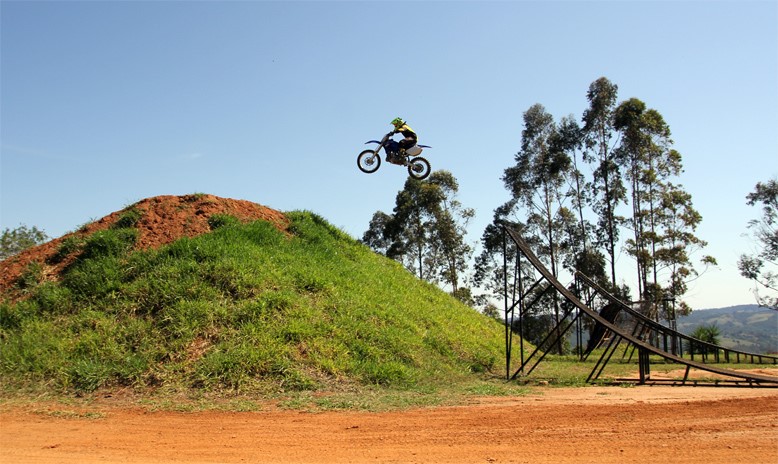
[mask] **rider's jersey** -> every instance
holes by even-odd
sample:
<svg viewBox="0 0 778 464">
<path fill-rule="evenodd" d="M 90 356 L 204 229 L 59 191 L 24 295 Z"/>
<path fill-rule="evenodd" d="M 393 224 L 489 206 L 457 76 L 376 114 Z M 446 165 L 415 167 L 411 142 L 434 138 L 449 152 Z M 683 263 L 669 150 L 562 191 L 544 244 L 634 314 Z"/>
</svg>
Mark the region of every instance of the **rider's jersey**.
<svg viewBox="0 0 778 464">
<path fill-rule="evenodd" d="M 417 140 L 417 136 L 415 132 L 406 124 L 403 124 L 403 125 L 396 129 L 395 128 L 395 133 L 402 133 L 403 136 L 407 138 L 411 138 L 415 140 Z"/>
</svg>

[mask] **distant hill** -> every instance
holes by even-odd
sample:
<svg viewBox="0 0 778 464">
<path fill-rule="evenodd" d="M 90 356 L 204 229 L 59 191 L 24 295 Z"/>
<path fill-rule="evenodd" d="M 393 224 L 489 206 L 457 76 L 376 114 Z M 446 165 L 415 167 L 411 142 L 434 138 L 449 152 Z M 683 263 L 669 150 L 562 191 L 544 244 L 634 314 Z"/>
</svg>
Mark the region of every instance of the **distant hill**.
<svg viewBox="0 0 778 464">
<path fill-rule="evenodd" d="M 679 318 L 677 325 L 679 331 L 688 335 L 697 327 L 704 324 L 708 325 L 715 324 L 721 331 L 720 344 L 725 347 L 756 353 L 778 353 L 778 311 L 771 310 L 754 305 L 739 305 L 730 307 L 692 311 L 690 315 Z"/>
</svg>

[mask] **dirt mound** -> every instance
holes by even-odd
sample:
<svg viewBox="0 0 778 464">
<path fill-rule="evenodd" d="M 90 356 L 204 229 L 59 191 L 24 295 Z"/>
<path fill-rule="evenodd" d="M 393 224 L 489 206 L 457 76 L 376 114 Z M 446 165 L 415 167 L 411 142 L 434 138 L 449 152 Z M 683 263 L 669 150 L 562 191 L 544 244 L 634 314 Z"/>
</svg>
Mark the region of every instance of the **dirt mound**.
<svg viewBox="0 0 778 464">
<path fill-rule="evenodd" d="M 136 249 L 152 249 L 171 243 L 183 237 L 194 237 L 211 231 L 208 221 L 213 215 L 230 215 L 244 222 L 263 220 L 270 222 L 284 232 L 289 224 L 283 213 L 249 201 L 229 199 L 205 194 L 194 194 L 182 196 L 159 196 L 145 199 L 84 226 L 77 231 L 25 251 L 0 263 L 0 294 L 11 294 L 17 281 L 30 263 L 37 262 L 43 266 L 43 273 L 46 280 L 57 280 L 61 271 L 70 263 L 75 256 L 65 257 L 52 265 L 53 258 L 58 253 L 63 242 L 71 237 L 86 237 L 98 231 L 108 229 L 133 209 L 138 218 L 133 227 L 138 228 L 139 234 Z"/>
</svg>

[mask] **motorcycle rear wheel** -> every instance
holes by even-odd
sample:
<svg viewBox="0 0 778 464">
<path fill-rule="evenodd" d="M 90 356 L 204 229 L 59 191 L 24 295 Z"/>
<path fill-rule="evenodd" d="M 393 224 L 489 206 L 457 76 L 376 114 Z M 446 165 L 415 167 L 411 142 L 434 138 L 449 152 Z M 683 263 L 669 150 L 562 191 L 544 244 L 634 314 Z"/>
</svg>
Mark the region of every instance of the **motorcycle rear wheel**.
<svg viewBox="0 0 778 464">
<path fill-rule="evenodd" d="M 377 153 L 373 150 L 365 150 L 358 155 L 357 161 L 358 167 L 362 172 L 367 173 L 372 173 L 376 172 L 379 168 L 381 164 L 381 160 Z"/>
<path fill-rule="evenodd" d="M 416 179 L 421 180 L 426 179 L 430 175 L 431 171 L 431 165 L 425 158 L 421 157 L 417 157 L 410 160 L 408 167 L 408 171 L 410 176 Z"/>
</svg>

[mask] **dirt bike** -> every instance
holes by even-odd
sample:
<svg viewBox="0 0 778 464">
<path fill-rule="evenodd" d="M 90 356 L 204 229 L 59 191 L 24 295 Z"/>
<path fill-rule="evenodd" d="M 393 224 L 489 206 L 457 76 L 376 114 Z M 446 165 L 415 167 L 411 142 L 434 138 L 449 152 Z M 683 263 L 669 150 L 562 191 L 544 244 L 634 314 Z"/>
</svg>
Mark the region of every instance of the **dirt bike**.
<svg viewBox="0 0 778 464">
<path fill-rule="evenodd" d="M 386 154 L 386 160 L 390 163 L 407 167 L 409 175 L 415 179 L 422 180 L 428 177 L 431 172 L 431 167 L 429 162 L 425 158 L 418 156 L 424 148 L 432 148 L 426 145 L 415 145 L 407 149 L 404 154 L 401 154 L 399 143 L 391 138 L 394 133 L 390 132 L 384 136 L 381 141 L 371 140 L 365 143 L 367 144 L 374 143 L 379 145 L 375 150 L 365 150 L 360 153 L 357 158 L 357 163 L 360 170 L 366 173 L 373 173 L 377 171 L 382 163 L 378 153 L 383 147 Z"/>
</svg>

